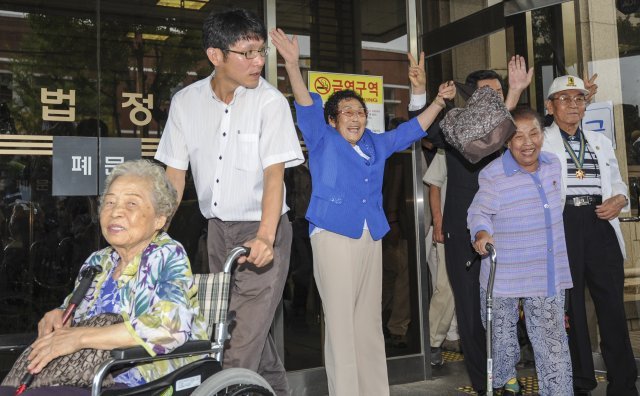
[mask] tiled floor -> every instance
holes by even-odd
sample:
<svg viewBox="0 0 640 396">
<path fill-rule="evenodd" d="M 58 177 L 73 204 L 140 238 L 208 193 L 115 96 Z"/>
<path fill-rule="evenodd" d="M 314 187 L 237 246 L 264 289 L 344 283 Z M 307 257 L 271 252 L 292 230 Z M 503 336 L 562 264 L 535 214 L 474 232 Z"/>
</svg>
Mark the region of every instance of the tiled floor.
<svg viewBox="0 0 640 396">
<path fill-rule="evenodd" d="M 454 396 L 473 395 L 477 394 L 470 388 L 468 377 L 465 370 L 463 361 L 457 361 L 453 362 L 447 362 L 441 367 L 433 369 L 433 380 L 427 381 L 423 381 L 409 384 L 395 385 L 391 386 L 391 396 L 422 396 L 426 395 L 443 396 Z M 535 370 L 532 366 L 518 371 L 518 375 L 520 380 L 525 383 L 525 389 L 522 395 L 529 396 L 537 395 L 537 382 L 535 376 Z M 606 392 L 606 388 L 605 373 L 597 373 L 598 387 L 592 392 L 592 396 L 605 396 Z M 640 381 L 637 381 L 638 386 L 640 389 Z"/>
</svg>

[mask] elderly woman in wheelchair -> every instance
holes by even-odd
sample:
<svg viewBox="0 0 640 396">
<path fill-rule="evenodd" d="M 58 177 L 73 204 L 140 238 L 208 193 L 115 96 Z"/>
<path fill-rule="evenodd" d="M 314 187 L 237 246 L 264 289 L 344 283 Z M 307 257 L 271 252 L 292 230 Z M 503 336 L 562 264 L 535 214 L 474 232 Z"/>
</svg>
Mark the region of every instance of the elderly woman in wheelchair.
<svg viewBox="0 0 640 396">
<path fill-rule="evenodd" d="M 100 205 L 100 224 L 102 233 L 109 246 L 92 254 L 86 261 L 81 270 L 94 266 L 101 267 L 74 313 L 72 319 L 63 325 L 63 315 L 71 296 L 60 307 L 45 314 L 38 324 L 38 338 L 24 354 L 27 371 L 35 376 L 34 387 L 38 382 L 38 374 L 58 358 L 71 355 L 82 350 L 104 350 L 140 346 L 151 356 L 166 354 L 190 340 L 204 340 L 209 338 L 196 295 L 197 290 L 186 253 L 181 244 L 162 231 L 168 218 L 176 209 L 176 192 L 166 177 L 162 168 L 145 159 L 125 163 L 115 168 L 108 177 Z M 113 376 L 114 388 L 129 388 L 150 382 L 202 356 L 191 356 L 128 367 Z M 53 386 L 28 388 L 24 395 L 59 395 L 89 394 L 90 390 L 57 384 Z M 100 327 L 82 326 L 85 320 L 107 314 L 116 314 L 110 324 Z M 14 386 L 1 386 L 0 395 L 13 395 L 16 390 Z M 61 373 L 52 375 L 59 378 L 69 374 Z M 26 373 L 15 373 L 20 376 Z"/>
</svg>

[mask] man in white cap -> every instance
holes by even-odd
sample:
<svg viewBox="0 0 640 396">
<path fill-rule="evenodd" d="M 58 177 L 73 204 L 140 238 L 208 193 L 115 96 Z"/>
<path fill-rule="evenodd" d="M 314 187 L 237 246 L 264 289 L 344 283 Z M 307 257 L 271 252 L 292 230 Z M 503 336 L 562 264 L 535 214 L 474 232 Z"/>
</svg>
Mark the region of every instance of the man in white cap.
<svg viewBox="0 0 640 396">
<path fill-rule="evenodd" d="M 629 338 L 623 302 L 624 273 L 623 264 L 625 252 L 624 243 L 618 219 L 621 210 L 629 210 L 628 189 L 622 179 L 611 141 L 602 133 L 583 130 L 580 125 L 585 113 L 588 92 L 582 79 L 567 75 L 555 79 L 550 87 L 546 108 L 554 120 L 553 124 L 546 128 L 543 149 L 557 155 L 561 160 L 563 176 L 561 186 L 565 204 L 563 213 L 568 256 L 574 287 L 568 291 L 569 343 L 573 368 L 575 395 L 588 395 L 597 385 L 595 377 L 585 306 L 585 285 L 588 286 L 595 305 L 600 330 L 602 355 L 607 368 L 607 395 L 639 395 L 635 384 L 637 373 L 636 366 Z"/>
</svg>

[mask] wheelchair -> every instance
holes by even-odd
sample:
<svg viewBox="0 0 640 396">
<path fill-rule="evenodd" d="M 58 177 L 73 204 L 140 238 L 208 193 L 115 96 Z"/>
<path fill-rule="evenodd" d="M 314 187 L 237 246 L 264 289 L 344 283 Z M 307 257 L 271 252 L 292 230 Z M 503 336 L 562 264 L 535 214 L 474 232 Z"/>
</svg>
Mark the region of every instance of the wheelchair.
<svg viewBox="0 0 640 396">
<path fill-rule="evenodd" d="M 231 274 L 236 260 L 241 256 L 248 255 L 249 249 L 244 247 L 235 247 L 227 257 L 222 272 L 215 274 L 195 274 L 201 312 L 205 318 L 210 340 L 196 340 L 188 341 L 170 353 L 153 357 L 149 356 L 143 347 L 112 349 L 109 359 L 96 367 L 91 390 L 91 396 L 131 396 L 135 395 L 180 396 L 186 395 L 203 396 L 274 396 L 275 392 L 264 378 L 250 370 L 239 368 L 222 369 L 222 365 L 225 342 L 230 338 L 228 329 L 236 314 L 228 312 L 229 293 Z M 201 359 L 179 368 L 166 376 L 133 388 L 102 389 L 102 381 L 113 370 L 126 368 L 139 364 L 189 356 L 205 356 Z"/>
</svg>

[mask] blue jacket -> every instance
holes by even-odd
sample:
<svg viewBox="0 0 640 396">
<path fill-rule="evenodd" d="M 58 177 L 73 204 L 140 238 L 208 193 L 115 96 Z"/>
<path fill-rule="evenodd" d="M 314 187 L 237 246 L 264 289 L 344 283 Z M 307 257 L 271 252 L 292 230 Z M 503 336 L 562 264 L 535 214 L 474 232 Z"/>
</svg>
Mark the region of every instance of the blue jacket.
<svg viewBox="0 0 640 396">
<path fill-rule="evenodd" d="M 316 226 L 354 239 L 361 238 L 365 219 L 373 240 L 380 240 L 390 229 L 383 210 L 382 195 L 382 186 L 385 161 L 395 152 L 405 149 L 412 143 L 426 136 L 415 118 L 400 125 L 397 129 L 380 134 L 375 134 L 367 128 L 357 145 L 369 157 L 369 161 L 362 158 L 337 130 L 326 123 L 324 119 L 322 101 L 319 95 L 312 93 L 313 104 L 309 106 L 301 106 L 295 103 L 298 126 L 301 130 L 309 153 L 309 167 L 312 179 L 312 194 L 306 216 L 310 224 L 310 233 Z"/>
</svg>

